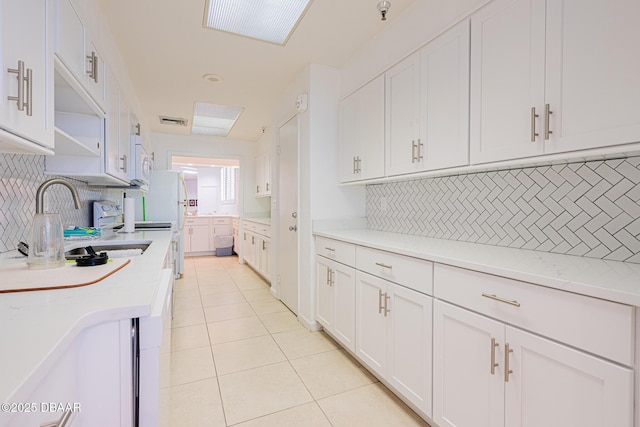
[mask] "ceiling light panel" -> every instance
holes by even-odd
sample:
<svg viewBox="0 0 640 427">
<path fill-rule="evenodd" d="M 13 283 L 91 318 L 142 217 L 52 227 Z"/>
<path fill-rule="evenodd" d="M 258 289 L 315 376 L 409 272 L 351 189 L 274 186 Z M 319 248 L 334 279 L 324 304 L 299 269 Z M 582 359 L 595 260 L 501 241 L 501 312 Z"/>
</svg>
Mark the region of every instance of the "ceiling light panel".
<svg viewBox="0 0 640 427">
<path fill-rule="evenodd" d="M 192 133 L 196 134 L 214 136 L 227 136 L 229 132 L 245 108 L 197 102 L 196 101 L 194 109 L 194 115 L 192 125 Z"/>
<path fill-rule="evenodd" d="M 311 2 L 313 0 L 207 0 L 207 6 L 205 10 L 205 26 L 211 28 L 241 35 L 281 45 L 285 44 Z"/>
</svg>

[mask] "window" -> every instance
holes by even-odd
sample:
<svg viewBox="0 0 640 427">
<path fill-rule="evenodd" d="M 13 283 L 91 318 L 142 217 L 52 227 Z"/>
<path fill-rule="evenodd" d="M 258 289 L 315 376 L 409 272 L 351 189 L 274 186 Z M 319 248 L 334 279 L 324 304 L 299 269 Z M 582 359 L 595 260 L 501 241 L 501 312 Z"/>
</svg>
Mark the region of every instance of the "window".
<svg viewBox="0 0 640 427">
<path fill-rule="evenodd" d="M 236 174 L 235 172 L 236 168 L 232 167 L 221 167 L 221 203 L 234 204 L 236 200 Z"/>
</svg>

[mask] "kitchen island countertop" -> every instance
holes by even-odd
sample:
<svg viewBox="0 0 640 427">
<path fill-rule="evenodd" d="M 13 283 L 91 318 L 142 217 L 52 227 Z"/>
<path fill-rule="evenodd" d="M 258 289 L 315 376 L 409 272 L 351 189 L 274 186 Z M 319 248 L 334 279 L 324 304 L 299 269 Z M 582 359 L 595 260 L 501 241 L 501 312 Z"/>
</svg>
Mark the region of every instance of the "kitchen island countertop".
<svg viewBox="0 0 640 427">
<path fill-rule="evenodd" d="M 66 250 L 101 242 L 128 242 L 153 241 L 144 254 L 131 257 L 131 262 L 119 271 L 95 284 L 76 288 L 0 294 L 0 335 L 2 339 L 2 349 L 0 353 L 0 403 L 25 402 L 56 361 L 80 333 L 88 327 L 108 321 L 149 316 L 157 291 L 157 286 L 172 237 L 172 231 L 144 231 L 127 234 L 119 233 L 98 240 L 74 241 L 65 244 Z M 4 257 L 3 262 L 26 262 L 26 257 L 15 259 Z M 11 277 L 0 277 L 1 281 L 9 281 Z"/>
<path fill-rule="evenodd" d="M 331 231 L 316 231 L 314 235 L 340 240 L 351 243 L 467 269 L 584 295 L 640 307 L 640 264 L 622 262 L 520 249 L 408 235 L 364 229 L 344 229 Z"/>
</svg>

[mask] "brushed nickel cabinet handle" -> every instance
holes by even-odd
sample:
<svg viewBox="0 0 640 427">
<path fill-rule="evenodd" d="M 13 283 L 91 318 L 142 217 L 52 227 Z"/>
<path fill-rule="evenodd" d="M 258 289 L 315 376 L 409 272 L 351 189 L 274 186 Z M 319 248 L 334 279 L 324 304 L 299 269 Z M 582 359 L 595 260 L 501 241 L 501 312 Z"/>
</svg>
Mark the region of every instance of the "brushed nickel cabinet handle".
<svg viewBox="0 0 640 427">
<path fill-rule="evenodd" d="M 492 294 L 482 293 L 481 295 L 486 298 L 492 299 L 500 302 L 519 307 L 521 306 L 520 303 L 515 300 L 509 300 L 499 297 L 494 294 Z"/>
<path fill-rule="evenodd" d="M 98 59 L 95 51 L 91 51 L 91 55 L 87 55 L 86 57 L 89 61 L 90 65 L 90 67 L 86 72 L 92 80 L 96 83 L 98 83 L 98 66 L 97 68 L 98 63 L 97 59 Z"/>
<path fill-rule="evenodd" d="M 325 247 L 326 250 L 330 251 L 335 252 L 335 248 Z"/>
<path fill-rule="evenodd" d="M 495 375 L 495 368 L 500 365 L 495 361 L 496 352 L 496 348 L 500 345 L 496 342 L 496 339 L 492 337 L 491 340 L 491 364 L 490 371 L 491 375 Z"/>
<path fill-rule="evenodd" d="M 390 299 L 390 297 L 385 291 L 384 306 L 384 317 L 388 317 L 387 316 L 390 311 L 390 310 L 388 307 L 388 303 Z"/>
<path fill-rule="evenodd" d="M 8 72 L 17 75 L 18 85 L 18 91 L 17 96 L 9 96 L 6 98 L 10 101 L 17 101 L 17 107 L 19 111 L 24 111 L 25 107 L 25 72 L 24 61 L 20 60 L 18 62 L 18 66 L 16 69 L 10 68 L 7 69 Z"/>
<path fill-rule="evenodd" d="M 417 149 L 418 147 L 418 154 L 417 161 L 419 162 L 423 160 L 423 156 L 422 151 L 424 144 L 422 143 L 420 138 L 418 138 Z"/>
<path fill-rule="evenodd" d="M 120 157 L 120 159 L 122 162 L 122 166 L 120 169 L 124 172 L 126 173 L 127 171 L 127 156 L 125 153 L 124 155 Z"/>
<path fill-rule="evenodd" d="M 383 268 L 391 270 L 392 269 L 392 265 L 387 265 L 383 263 L 377 262 L 374 264 Z"/>
<path fill-rule="evenodd" d="M 509 365 L 510 360 L 509 356 L 513 351 L 514 350 L 510 349 L 509 343 L 505 343 L 505 360 L 504 364 L 505 368 L 505 383 L 509 382 L 509 375 L 513 373 L 513 370 L 510 369 L 510 363 Z"/>
<path fill-rule="evenodd" d="M 554 113 L 550 110 L 550 104 L 546 104 L 545 107 L 545 140 L 548 140 L 553 132 L 550 129 L 550 115 Z"/>
<path fill-rule="evenodd" d="M 25 103 L 27 116 L 32 116 L 33 84 L 32 73 L 32 69 L 28 68 L 26 71 L 26 99 Z"/>
<path fill-rule="evenodd" d="M 539 116 L 536 112 L 536 111 L 535 107 L 531 107 L 531 142 L 535 142 L 536 137 L 540 135 L 536 132 L 536 120 Z"/>
</svg>

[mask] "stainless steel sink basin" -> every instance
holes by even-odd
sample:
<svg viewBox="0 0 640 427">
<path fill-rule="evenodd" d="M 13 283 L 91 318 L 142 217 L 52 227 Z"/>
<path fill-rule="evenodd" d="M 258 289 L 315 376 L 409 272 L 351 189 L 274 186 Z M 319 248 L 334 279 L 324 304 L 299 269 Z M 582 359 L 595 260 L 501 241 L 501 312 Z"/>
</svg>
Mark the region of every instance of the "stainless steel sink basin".
<svg viewBox="0 0 640 427">
<path fill-rule="evenodd" d="M 87 242 L 86 246 L 71 249 L 65 252 L 65 258 L 68 260 L 74 260 L 80 257 L 88 255 L 86 248 L 87 245 L 93 247 L 94 251 L 97 253 L 108 251 L 117 251 L 135 249 L 140 249 L 144 253 L 151 243 L 149 240 L 144 242 L 102 242 L 97 242 L 92 244 Z"/>
</svg>

